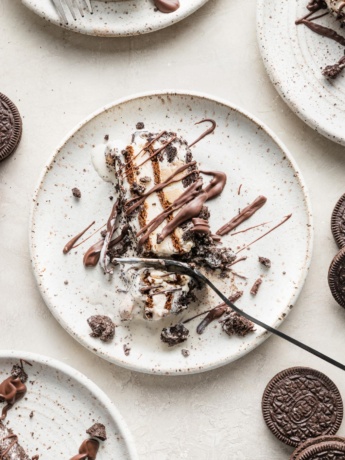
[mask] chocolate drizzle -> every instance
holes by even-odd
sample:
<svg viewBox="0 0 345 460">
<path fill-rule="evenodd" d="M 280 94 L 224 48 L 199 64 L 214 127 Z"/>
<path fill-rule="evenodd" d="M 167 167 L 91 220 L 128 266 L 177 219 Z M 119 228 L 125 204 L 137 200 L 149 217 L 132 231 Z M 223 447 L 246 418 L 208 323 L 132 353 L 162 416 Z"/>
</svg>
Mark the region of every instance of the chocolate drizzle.
<svg viewBox="0 0 345 460">
<path fill-rule="evenodd" d="M 89 228 L 95 224 L 95 221 L 93 221 L 90 225 L 81 232 L 74 237 L 65 245 L 63 249 L 63 253 L 66 254 L 73 249 L 75 244 L 86 232 Z"/>
<path fill-rule="evenodd" d="M 250 218 L 254 214 L 267 202 L 267 198 L 263 196 L 259 196 L 259 197 L 255 199 L 252 203 L 241 211 L 238 215 L 233 218 L 226 224 L 219 229 L 216 233 L 218 235 L 223 236 L 227 234 L 243 222 Z"/>
<path fill-rule="evenodd" d="M 85 254 L 83 260 L 84 265 L 92 267 L 96 266 L 100 258 L 101 251 L 104 244 L 104 240 L 100 240 L 90 247 Z M 129 231 L 129 227 L 126 223 L 123 228 L 119 236 L 117 237 L 108 244 L 108 250 L 114 247 L 118 244 L 128 235 Z"/>
<path fill-rule="evenodd" d="M 0 421 L 4 420 L 7 416 L 7 412 L 12 408 L 14 404 L 22 398 L 25 394 L 27 390 L 25 383 L 27 376 L 24 371 L 23 366 L 22 360 L 20 366 L 14 366 L 12 371 L 12 375 L 3 381 L 0 385 L 0 401 L 8 404 L 3 408 L 1 418 L 0 416 Z"/>
<path fill-rule="evenodd" d="M 99 447 L 99 443 L 98 440 L 94 439 L 88 439 L 84 440 L 79 449 L 79 453 L 71 458 L 70 460 L 95 460 L 96 458 Z"/>
<path fill-rule="evenodd" d="M 224 189 L 226 182 L 226 174 L 218 171 L 201 171 L 203 174 L 212 175 L 213 177 L 209 184 L 204 188 L 198 191 L 195 197 L 190 200 L 191 194 L 187 194 L 185 197 L 188 204 L 164 227 L 162 231 L 157 237 L 157 243 L 161 243 L 172 231 L 185 222 L 199 215 L 205 202 L 219 195 Z M 185 194 L 185 193 L 181 195 L 180 200 Z M 197 184 L 197 180 L 193 185 Z"/>
<path fill-rule="evenodd" d="M 180 3 L 179 0 L 155 0 L 155 4 L 156 6 L 159 10 L 160 11 L 164 13 L 170 13 L 175 11 L 180 7 Z"/>
<path fill-rule="evenodd" d="M 194 124 L 200 124 L 206 122 L 210 122 L 212 126 L 209 128 L 194 141 L 188 146 L 189 148 L 196 144 L 197 143 L 205 137 L 213 132 L 216 128 L 216 122 L 212 119 L 204 119 Z"/>
</svg>

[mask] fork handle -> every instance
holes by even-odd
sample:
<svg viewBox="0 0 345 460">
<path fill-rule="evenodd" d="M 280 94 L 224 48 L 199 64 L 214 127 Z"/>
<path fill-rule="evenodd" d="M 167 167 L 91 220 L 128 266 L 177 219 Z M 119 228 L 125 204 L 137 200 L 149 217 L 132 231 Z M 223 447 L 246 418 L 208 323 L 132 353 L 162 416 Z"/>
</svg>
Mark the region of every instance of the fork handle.
<svg viewBox="0 0 345 460">
<path fill-rule="evenodd" d="M 241 310 L 228 299 L 214 284 L 197 269 L 193 269 L 193 271 L 197 277 L 209 286 L 223 301 L 225 303 L 242 316 L 246 318 L 271 333 L 276 335 L 281 338 L 297 346 L 306 351 L 331 364 L 337 367 L 342 370 L 345 370 L 345 365 L 344 365 L 322 353 L 295 339 L 264 323 L 245 312 Z"/>
</svg>

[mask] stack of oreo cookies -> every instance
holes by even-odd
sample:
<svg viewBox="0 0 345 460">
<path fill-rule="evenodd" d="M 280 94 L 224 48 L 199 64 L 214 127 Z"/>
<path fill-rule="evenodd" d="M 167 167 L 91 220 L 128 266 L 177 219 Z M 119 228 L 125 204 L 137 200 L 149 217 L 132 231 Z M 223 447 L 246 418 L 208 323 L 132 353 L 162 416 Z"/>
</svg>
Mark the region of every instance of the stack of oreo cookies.
<svg viewBox="0 0 345 460">
<path fill-rule="evenodd" d="M 316 370 L 304 367 L 293 367 L 278 373 L 268 384 L 264 392 L 262 400 L 262 412 L 266 424 L 274 435 L 281 441 L 288 445 L 296 448 L 289 460 L 309 460 L 332 459 L 336 460 L 345 459 L 345 438 L 335 436 L 341 424 L 343 417 L 343 404 L 341 396 L 337 387 L 327 376 Z"/>
<path fill-rule="evenodd" d="M 345 308 L 345 194 L 343 194 L 337 203 L 332 214 L 331 223 L 331 231 L 340 250 L 334 258 L 331 263 L 328 274 L 328 280 L 331 292 L 338 304 Z"/>
</svg>

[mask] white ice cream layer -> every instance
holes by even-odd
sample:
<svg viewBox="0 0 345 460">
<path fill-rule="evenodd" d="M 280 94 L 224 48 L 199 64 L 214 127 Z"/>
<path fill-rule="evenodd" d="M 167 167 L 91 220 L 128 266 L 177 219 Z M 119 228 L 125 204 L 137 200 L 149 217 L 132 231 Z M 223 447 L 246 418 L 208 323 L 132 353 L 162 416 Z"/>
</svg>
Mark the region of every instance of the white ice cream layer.
<svg viewBox="0 0 345 460">
<path fill-rule="evenodd" d="M 344 21 L 345 17 L 345 4 L 344 0 L 325 0 L 326 3 L 331 12 L 336 16 L 343 21 Z"/>
<path fill-rule="evenodd" d="M 188 307 L 180 301 L 186 296 L 191 289 L 191 277 L 185 275 L 181 275 L 151 268 L 143 268 L 141 269 L 131 269 L 127 271 L 126 276 L 128 286 L 133 302 L 132 310 L 130 314 L 131 317 L 140 316 L 149 320 L 158 320 L 170 314 L 176 314 Z M 131 319 L 126 311 L 127 319 Z"/>
</svg>

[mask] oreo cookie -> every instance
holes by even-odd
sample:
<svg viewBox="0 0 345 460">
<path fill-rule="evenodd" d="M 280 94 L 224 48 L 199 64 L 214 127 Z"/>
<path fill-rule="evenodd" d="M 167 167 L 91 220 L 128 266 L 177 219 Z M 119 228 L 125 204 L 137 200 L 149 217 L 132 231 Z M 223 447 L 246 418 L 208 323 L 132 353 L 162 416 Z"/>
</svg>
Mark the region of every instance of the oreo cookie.
<svg viewBox="0 0 345 460">
<path fill-rule="evenodd" d="M 273 434 L 281 441 L 288 445 L 296 447 L 310 438 L 326 435 L 334 435 L 338 430 L 341 424 L 343 416 L 343 404 L 341 396 L 337 387 L 327 376 L 314 369 L 302 367 L 293 367 L 285 370 L 277 374 L 268 384 L 264 392 L 262 400 L 262 411 L 265 422 Z"/>
<path fill-rule="evenodd" d="M 310 452 L 310 448 L 318 446 L 322 444 L 330 446 L 335 444 L 332 443 L 340 444 L 345 446 L 345 438 L 337 436 L 320 436 L 320 437 L 309 439 L 305 442 L 299 445 L 291 455 L 290 460 L 299 460 L 302 454 Z M 320 459 L 320 456 L 315 458 Z M 325 458 L 322 455 L 321 458 Z M 336 459 L 339 457 L 333 457 Z"/>
<path fill-rule="evenodd" d="M 331 219 L 331 230 L 334 238 L 339 248 L 345 247 L 345 194 L 343 194 L 338 201 L 333 211 Z"/>
<path fill-rule="evenodd" d="M 345 443 L 341 442 L 331 441 L 329 442 L 321 442 L 317 444 L 311 446 L 303 450 L 296 458 L 296 460 L 345 460 Z"/>
<path fill-rule="evenodd" d="M 333 259 L 329 268 L 328 275 L 328 281 L 331 292 L 334 298 L 339 305 L 345 308 L 345 247 L 338 252 L 338 253 Z"/>
<path fill-rule="evenodd" d="M 5 159 L 15 151 L 19 143 L 21 137 L 22 131 L 22 121 L 18 110 L 11 100 L 1 93 L 0 94 L 0 161 Z"/>
</svg>

